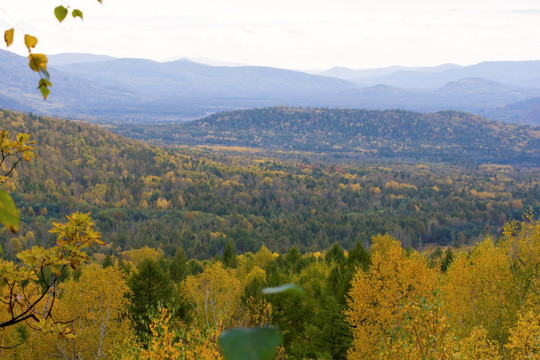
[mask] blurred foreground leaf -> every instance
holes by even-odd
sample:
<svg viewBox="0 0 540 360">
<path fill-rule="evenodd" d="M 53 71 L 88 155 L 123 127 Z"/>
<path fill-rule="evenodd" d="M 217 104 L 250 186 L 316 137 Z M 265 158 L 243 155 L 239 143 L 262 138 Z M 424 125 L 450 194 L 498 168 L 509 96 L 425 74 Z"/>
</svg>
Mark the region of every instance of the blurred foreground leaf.
<svg viewBox="0 0 540 360">
<path fill-rule="evenodd" d="M 0 222 L 4 225 L 10 230 L 15 233 L 18 231 L 19 221 L 19 213 L 13 200 L 7 191 L 1 189 L 0 194 Z"/>
<path fill-rule="evenodd" d="M 236 328 L 223 331 L 220 336 L 218 342 L 221 349 L 226 360 L 272 360 L 276 355 L 278 346 L 282 343 L 282 336 L 280 330 L 276 327 L 263 327 L 259 328 Z"/>
<path fill-rule="evenodd" d="M 306 295 L 303 289 L 300 287 L 294 284 L 287 284 L 276 287 L 269 288 L 265 288 L 261 291 L 264 295 L 271 294 L 279 294 L 281 293 L 294 296 L 305 297 Z"/>
</svg>

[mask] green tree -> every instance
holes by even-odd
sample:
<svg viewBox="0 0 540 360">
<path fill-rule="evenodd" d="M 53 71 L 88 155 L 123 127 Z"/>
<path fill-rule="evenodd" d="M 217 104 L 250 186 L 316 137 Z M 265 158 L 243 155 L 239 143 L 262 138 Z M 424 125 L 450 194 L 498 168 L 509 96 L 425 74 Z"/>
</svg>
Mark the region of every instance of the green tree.
<svg viewBox="0 0 540 360">
<path fill-rule="evenodd" d="M 308 347 L 308 354 L 318 359 L 346 359 L 347 351 L 350 346 L 352 339 L 352 335 L 346 322 L 344 313 L 345 307 L 337 301 L 335 297 L 331 295 L 325 295 L 322 300 L 320 306 L 316 308 L 316 314 L 307 326 L 305 334 L 309 338 Z"/>
<path fill-rule="evenodd" d="M 187 258 L 183 248 L 179 246 L 176 251 L 174 256 L 170 263 L 169 270 L 170 276 L 173 281 L 177 283 L 185 279 L 187 275 L 188 271 Z"/>
<path fill-rule="evenodd" d="M 132 303 L 131 312 L 139 330 L 143 330 L 144 326 L 139 320 L 148 321 L 148 317 L 147 313 L 149 309 L 157 307 L 158 303 L 167 304 L 172 300 L 173 292 L 173 287 L 169 278 L 163 271 L 158 261 L 149 258 L 145 258 L 137 265 L 136 272 L 129 278 L 128 283 L 132 293 L 131 299 Z"/>
<path fill-rule="evenodd" d="M 223 265 L 226 267 L 232 268 L 236 268 L 237 266 L 237 258 L 235 252 L 235 250 L 233 245 L 229 240 L 226 245 L 224 250 L 223 257 Z"/>
<path fill-rule="evenodd" d="M 338 244 L 340 243 L 335 242 L 332 246 L 327 252 L 325 258 L 326 262 L 329 263 L 334 262 L 338 264 L 344 264 L 346 260 L 344 252 L 344 249 Z"/>
</svg>

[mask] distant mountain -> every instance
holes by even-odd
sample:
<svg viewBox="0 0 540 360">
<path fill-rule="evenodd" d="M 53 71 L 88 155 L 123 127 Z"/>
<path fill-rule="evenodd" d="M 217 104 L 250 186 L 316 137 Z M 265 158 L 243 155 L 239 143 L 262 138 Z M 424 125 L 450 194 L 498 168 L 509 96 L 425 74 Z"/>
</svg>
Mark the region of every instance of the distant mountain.
<svg viewBox="0 0 540 360">
<path fill-rule="evenodd" d="M 231 62 L 218 60 L 204 57 L 175 57 L 160 61 L 161 62 L 171 62 L 179 60 L 188 60 L 197 63 L 205 65 L 214 66 L 224 66 L 233 67 L 246 66 L 250 66 L 249 64 L 243 63 Z"/>
<path fill-rule="evenodd" d="M 368 77 L 360 76 L 354 79 L 346 78 L 349 80 L 353 80 L 361 86 L 369 86 L 382 84 L 409 89 L 414 89 L 433 90 L 443 86 L 449 82 L 455 81 L 466 78 L 482 78 L 503 83 L 507 85 L 526 88 L 540 88 L 540 61 L 501 61 L 499 62 L 484 62 L 474 65 L 462 67 L 451 67 L 442 71 L 437 71 L 429 72 L 418 70 L 400 70 L 387 75 Z"/>
<path fill-rule="evenodd" d="M 381 68 L 357 70 L 343 67 L 335 67 L 320 73 L 322 75 L 340 78 L 348 80 L 352 80 L 359 79 L 377 77 L 389 75 L 401 71 L 410 71 L 422 73 L 430 73 L 443 71 L 451 69 L 461 68 L 461 65 L 451 64 L 445 64 L 433 67 L 415 67 L 393 66 Z"/>
<path fill-rule="evenodd" d="M 90 62 L 95 62 L 108 61 L 113 60 L 118 58 L 105 55 L 100 55 L 85 53 L 60 53 L 62 54 L 49 55 L 47 56 L 48 60 L 48 65 L 53 66 L 58 66 L 70 64 Z"/>
<path fill-rule="evenodd" d="M 195 145 L 202 144 L 255 147 L 274 150 L 305 151 L 368 159 L 379 159 L 384 158 L 427 161 L 512 163 L 517 164 L 540 164 L 540 128 L 512 125 L 493 121 L 471 114 L 450 111 L 426 114 L 398 110 L 378 111 L 335 109 L 308 109 L 281 107 L 270 108 L 219 113 L 203 119 L 181 124 L 118 126 L 117 131 L 126 136 L 178 145 L 182 144 Z"/>
<path fill-rule="evenodd" d="M 308 98 L 314 96 L 322 96 L 357 87 L 354 83 L 335 78 L 331 78 L 294 71 L 265 67 L 246 66 L 235 67 L 212 66 L 196 63 L 186 59 L 163 63 L 141 59 L 118 59 L 112 61 L 64 65 L 57 68 L 63 72 L 79 76 L 106 84 L 127 87 L 139 93 L 160 98 L 167 97 L 188 96 L 215 96 L 225 98 L 288 99 L 292 96 L 299 98 Z"/>
<path fill-rule="evenodd" d="M 117 59 L 101 55 L 83 54 L 61 54 L 51 56 L 50 72 L 53 84 L 52 91 L 47 101 L 43 101 L 37 90 L 38 75 L 29 70 L 28 59 L 0 49 L 0 71 L 2 78 L 0 85 L 0 106 L 16 110 L 102 122 L 132 121 L 137 122 L 178 121 L 198 118 L 220 111 L 278 106 L 346 108 L 379 110 L 392 109 L 432 112 L 452 109 L 474 113 L 505 121 L 540 125 L 536 116 L 527 115 L 529 111 L 506 108 L 507 106 L 540 96 L 540 87 L 525 87 L 536 79 L 540 80 L 540 62 L 483 63 L 469 67 L 448 64 L 430 68 L 409 68 L 395 67 L 362 71 L 333 68 L 334 73 L 350 74 L 345 76 L 366 76 L 354 82 L 334 77 L 310 74 L 296 71 L 254 66 L 209 66 L 186 59 L 163 63 L 142 59 Z"/>
<path fill-rule="evenodd" d="M 131 103 L 136 104 L 135 95 L 128 90 L 111 87 L 92 81 L 76 77 L 59 72 L 52 67 L 48 69 L 53 83 L 52 92 L 45 102 L 37 90 L 37 86 L 39 78 L 38 74 L 28 68 L 28 59 L 6 51 L 0 50 L 0 74 L 2 74 L 2 80 L 0 84 L 0 107 L 23 111 L 30 111 L 35 113 L 66 116 L 93 119 L 104 114 L 118 114 L 119 110 L 127 108 Z"/>
<path fill-rule="evenodd" d="M 441 88 L 436 90 L 434 94 L 440 97 L 442 102 L 455 105 L 452 109 L 469 111 L 473 110 L 482 114 L 492 108 L 496 108 L 504 106 L 511 102 L 519 101 L 527 99 L 532 96 L 540 96 L 540 88 L 534 89 L 527 89 L 506 85 L 495 81 L 478 78 L 467 78 L 450 82 Z"/>
<path fill-rule="evenodd" d="M 540 97 L 538 97 L 529 99 L 506 105 L 506 106 L 490 110 L 485 114 L 494 118 L 499 118 L 508 122 L 517 122 L 532 125 L 540 125 Z"/>
</svg>

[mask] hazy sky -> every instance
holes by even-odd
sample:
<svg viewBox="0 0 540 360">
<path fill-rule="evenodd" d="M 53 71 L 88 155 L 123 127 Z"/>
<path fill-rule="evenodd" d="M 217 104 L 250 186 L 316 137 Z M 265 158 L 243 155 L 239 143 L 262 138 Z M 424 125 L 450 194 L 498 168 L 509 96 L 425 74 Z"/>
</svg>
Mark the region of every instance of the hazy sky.
<svg viewBox="0 0 540 360">
<path fill-rule="evenodd" d="M 540 60 L 540 0 L 270 0 L 103 0 L 103 6 L 95 0 L 1 0 L 0 23 L 2 30 L 12 27 L 15 19 L 27 33 L 37 36 L 40 41 L 35 51 L 50 54 L 62 52 L 86 52 L 123 57 L 138 57 L 161 60 L 179 57 L 206 57 L 230 62 L 298 69 L 321 69 L 337 66 L 356 68 L 372 68 L 392 65 L 425 66 L 452 62 L 465 65 L 488 60 Z M 85 22 L 69 18 L 59 25 L 54 18 L 53 8 L 62 3 L 84 10 Z M 18 37 L 19 44 L 11 50 L 23 55 L 25 51 Z"/>
</svg>

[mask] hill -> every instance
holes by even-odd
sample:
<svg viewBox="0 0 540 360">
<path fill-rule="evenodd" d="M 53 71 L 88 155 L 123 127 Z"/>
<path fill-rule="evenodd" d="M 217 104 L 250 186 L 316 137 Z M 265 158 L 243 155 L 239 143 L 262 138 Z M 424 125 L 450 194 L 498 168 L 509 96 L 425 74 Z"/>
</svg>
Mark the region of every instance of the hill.
<svg viewBox="0 0 540 360">
<path fill-rule="evenodd" d="M 384 166 L 351 160 L 344 164 L 318 161 L 308 153 L 299 153 L 300 160 L 283 160 L 244 148 L 158 148 L 119 136 L 94 125 L 0 110 L 0 127 L 15 132 L 29 132 L 36 141 L 37 159 L 31 163 L 18 166 L 11 191 L 22 215 L 21 235 L 15 237 L 4 229 L 0 231 L 0 241 L 5 257 L 9 258 L 22 248 L 55 243 L 55 237 L 47 231 L 71 211 L 91 212 L 111 252 L 149 246 L 158 247 L 171 257 L 180 244 L 190 257 L 211 258 L 222 252 L 227 241 L 232 241 L 239 252 L 258 251 L 263 243 L 273 251 L 286 252 L 292 244 L 302 251 L 318 251 L 338 242 L 348 250 L 358 241 L 367 244 L 376 233 L 388 233 L 397 237 L 406 246 L 420 247 L 425 243 L 460 244 L 476 241 L 483 233 L 497 232 L 507 219 L 519 217 L 524 208 L 540 209 L 540 174 L 538 169 L 515 168 L 507 165 L 460 166 L 433 164 L 408 164 L 386 161 Z"/>
<path fill-rule="evenodd" d="M 128 136 L 148 140 L 157 140 L 171 144 L 243 146 L 277 150 L 292 150 L 345 155 L 362 159 L 400 159 L 412 161 L 439 161 L 459 163 L 482 163 L 489 162 L 534 165 L 540 163 L 540 128 L 504 124 L 466 113 L 454 112 L 444 112 L 425 114 L 398 110 L 378 111 L 338 109 L 310 109 L 274 107 L 270 108 L 219 113 L 200 120 L 182 124 L 167 124 L 147 126 L 118 126 L 116 130 Z"/>
</svg>

